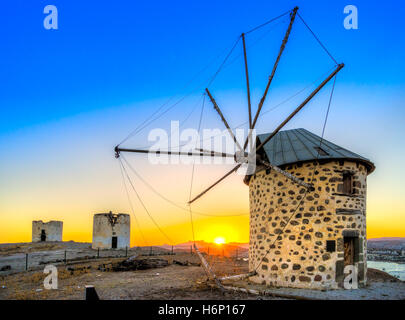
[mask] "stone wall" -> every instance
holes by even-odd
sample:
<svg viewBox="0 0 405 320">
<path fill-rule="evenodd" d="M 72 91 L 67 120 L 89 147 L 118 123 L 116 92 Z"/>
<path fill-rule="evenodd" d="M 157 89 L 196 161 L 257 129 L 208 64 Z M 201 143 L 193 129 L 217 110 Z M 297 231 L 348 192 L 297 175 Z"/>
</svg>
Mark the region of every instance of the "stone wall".
<svg viewBox="0 0 405 320">
<path fill-rule="evenodd" d="M 127 214 L 112 214 L 108 213 L 102 214 L 95 214 L 93 221 L 93 236 L 92 249 L 112 249 L 112 237 L 117 237 L 117 248 L 123 248 L 130 247 L 130 216 Z M 111 216 L 115 220 L 111 221 Z"/>
<path fill-rule="evenodd" d="M 50 221 L 46 223 L 45 223 L 41 220 L 37 221 L 33 221 L 32 224 L 32 242 L 40 242 L 41 240 L 41 234 L 43 229 L 45 232 L 46 237 L 46 241 L 62 241 L 63 223 L 62 221 Z"/>
<path fill-rule="evenodd" d="M 336 288 L 343 282 L 344 252 L 343 236 L 358 236 L 355 249 L 359 254 L 355 262 L 359 268 L 359 284 L 364 285 L 366 280 L 366 185 L 367 169 L 363 164 L 349 161 L 332 161 L 317 164 L 310 162 L 285 166 L 284 169 L 314 185 L 315 190 L 306 193 L 306 189 L 295 184 L 281 174 L 264 169 L 256 173 L 251 179 L 249 185 L 250 209 L 250 238 L 249 267 L 250 271 L 257 270 L 258 275 L 250 279 L 255 282 L 275 286 L 310 288 Z M 343 172 L 351 172 L 353 176 L 353 195 L 343 195 Z M 336 252 L 327 252 L 326 247 L 327 240 L 335 241 Z"/>
</svg>

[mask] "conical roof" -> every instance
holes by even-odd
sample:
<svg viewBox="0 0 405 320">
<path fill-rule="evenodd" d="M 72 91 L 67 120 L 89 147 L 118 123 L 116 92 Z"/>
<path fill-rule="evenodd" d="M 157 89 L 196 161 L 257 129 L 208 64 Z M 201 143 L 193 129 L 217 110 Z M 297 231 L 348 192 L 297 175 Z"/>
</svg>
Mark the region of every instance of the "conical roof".
<svg viewBox="0 0 405 320">
<path fill-rule="evenodd" d="M 296 163 L 314 160 L 318 159 L 321 160 L 329 159 L 334 160 L 351 160 L 361 162 L 367 167 L 368 173 L 371 173 L 375 168 L 374 164 L 369 160 L 355 153 L 337 145 L 312 133 L 305 129 L 300 128 L 298 129 L 287 130 L 278 132 L 269 142 L 264 145 L 263 149 L 270 163 L 274 165 L 279 166 Z M 271 134 L 269 133 L 257 135 L 258 143 L 262 142 Z"/>
</svg>

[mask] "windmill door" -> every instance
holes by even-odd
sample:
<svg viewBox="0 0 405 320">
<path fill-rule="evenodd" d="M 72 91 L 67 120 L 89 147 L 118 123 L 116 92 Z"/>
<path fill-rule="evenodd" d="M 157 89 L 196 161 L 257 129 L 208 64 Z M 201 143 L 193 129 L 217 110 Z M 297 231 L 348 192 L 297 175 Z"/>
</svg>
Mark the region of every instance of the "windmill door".
<svg viewBox="0 0 405 320">
<path fill-rule="evenodd" d="M 115 249 L 117 248 L 117 237 L 115 236 L 113 237 L 112 238 L 112 248 Z"/>
<path fill-rule="evenodd" d="M 355 238 L 351 237 L 344 237 L 344 266 L 350 265 L 354 265 L 354 242 Z"/>
<path fill-rule="evenodd" d="M 46 240 L 46 235 L 45 230 L 41 230 L 41 234 L 40 239 L 41 237 L 41 242 L 47 241 Z"/>
</svg>

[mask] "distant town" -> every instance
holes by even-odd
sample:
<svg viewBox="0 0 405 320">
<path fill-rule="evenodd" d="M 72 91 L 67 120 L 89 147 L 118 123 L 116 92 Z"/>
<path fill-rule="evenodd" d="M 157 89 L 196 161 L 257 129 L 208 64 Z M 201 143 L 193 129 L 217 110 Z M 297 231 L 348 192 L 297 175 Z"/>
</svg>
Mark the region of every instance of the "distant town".
<svg viewBox="0 0 405 320">
<path fill-rule="evenodd" d="M 367 256 L 367 260 L 372 261 L 385 261 L 390 262 L 405 263 L 405 238 L 380 238 L 376 239 L 368 239 Z"/>
</svg>

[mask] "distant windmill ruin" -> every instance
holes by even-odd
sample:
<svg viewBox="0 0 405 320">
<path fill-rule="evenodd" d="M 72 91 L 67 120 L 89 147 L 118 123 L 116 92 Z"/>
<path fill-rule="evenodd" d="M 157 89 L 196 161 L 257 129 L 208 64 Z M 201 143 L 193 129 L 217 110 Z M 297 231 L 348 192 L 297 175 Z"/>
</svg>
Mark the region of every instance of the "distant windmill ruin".
<svg viewBox="0 0 405 320">
<path fill-rule="evenodd" d="M 41 242 L 62 241 L 63 225 L 63 221 L 54 221 L 44 222 L 41 220 L 36 221 L 32 221 L 32 242 Z"/>
<path fill-rule="evenodd" d="M 247 34 L 256 30 L 265 24 L 241 35 L 245 68 L 249 121 L 249 134 L 244 143 L 239 143 L 211 92 L 206 87 L 205 92 L 236 145 L 237 151 L 234 155 L 208 150 L 198 149 L 194 152 L 156 151 L 115 147 L 115 154 L 118 159 L 122 152 L 148 153 L 208 157 L 229 157 L 234 159 L 235 165 L 232 169 L 210 186 L 189 200 L 189 206 L 241 167 L 250 165 L 251 154 L 255 156 L 255 171 L 246 175 L 243 181 L 249 186 L 250 220 L 249 274 L 247 275 L 251 281 L 272 286 L 281 286 L 307 288 L 337 288 L 342 286 L 345 266 L 352 265 L 357 267 L 359 284 L 366 284 L 366 178 L 374 169 L 374 164 L 367 159 L 323 139 L 328 112 L 325 121 L 321 138 L 305 129 L 281 130 L 330 80 L 334 79 L 328 106 L 329 111 L 337 74 L 345 65 L 337 63 L 298 13 L 297 7 L 284 14 L 290 14 L 290 21 L 256 113 L 252 117 L 249 77 L 245 39 Z M 258 135 L 256 141 L 252 141 L 252 132 L 257 123 L 270 86 L 287 42 L 296 16 L 298 16 L 335 63 L 334 69 L 298 107 L 271 133 Z M 196 247 L 206 269 L 212 275 L 218 286 L 222 286 Z"/>
<path fill-rule="evenodd" d="M 109 213 L 99 213 L 94 215 L 93 220 L 93 234 L 92 249 L 121 249 L 130 247 L 130 216 L 124 213 L 114 214 L 110 211 Z"/>
</svg>

